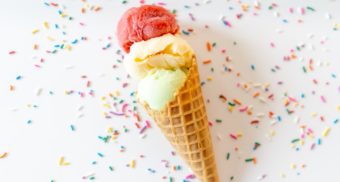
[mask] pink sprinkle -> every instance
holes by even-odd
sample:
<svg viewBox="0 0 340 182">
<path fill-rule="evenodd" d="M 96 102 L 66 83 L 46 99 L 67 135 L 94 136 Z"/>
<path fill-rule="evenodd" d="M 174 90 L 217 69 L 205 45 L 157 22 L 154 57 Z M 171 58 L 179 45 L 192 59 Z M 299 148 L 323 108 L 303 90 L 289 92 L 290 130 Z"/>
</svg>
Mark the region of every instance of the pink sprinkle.
<svg viewBox="0 0 340 182">
<path fill-rule="evenodd" d="M 191 175 L 187 175 L 185 179 L 195 179 L 195 175 L 193 174 L 189 174 Z"/>
<path fill-rule="evenodd" d="M 122 107 L 122 112 L 125 113 L 126 113 L 126 108 L 127 110 L 128 104 L 126 102 Z"/>
<path fill-rule="evenodd" d="M 146 122 L 146 126 L 149 128 L 151 128 L 151 125 L 149 121 L 148 120 L 144 121 Z"/>
<path fill-rule="evenodd" d="M 237 140 L 237 136 L 233 135 L 235 134 L 231 134 L 229 135 L 232 139 Z"/>
<path fill-rule="evenodd" d="M 313 150 L 315 147 L 315 143 L 313 143 L 310 148 L 310 150 Z"/>
<path fill-rule="evenodd" d="M 240 112 L 244 112 L 247 111 L 248 107 L 249 106 L 243 106 L 245 107 L 241 107 L 239 110 Z"/>
<path fill-rule="evenodd" d="M 232 26 L 230 22 L 226 20 L 225 19 L 224 17 L 223 20 L 222 20 L 225 25 L 231 28 Z"/>
<path fill-rule="evenodd" d="M 165 6 L 167 4 L 163 2 L 158 2 L 157 4 L 161 6 Z"/>
<path fill-rule="evenodd" d="M 16 51 L 10 51 L 9 54 L 11 55 L 16 54 Z"/>
<path fill-rule="evenodd" d="M 288 97 L 290 101 L 294 102 L 298 102 L 297 101 L 296 99 L 292 97 Z"/>
<path fill-rule="evenodd" d="M 275 44 L 272 42 L 271 41 L 270 46 L 273 48 L 275 48 Z"/>
<path fill-rule="evenodd" d="M 303 8 L 299 8 L 300 15 L 301 13 L 302 15 L 305 14 L 305 9 Z"/>
<path fill-rule="evenodd" d="M 292 13 L 294 13 L 294 9 L 293 8 L 289 8 L 289 12 Z"/>
<path fill-rule="evenodd" d="M 326 103 L 326 100 L 324 96 L 322 96 L 320 97 L 323 103 Z"/>
</svg>

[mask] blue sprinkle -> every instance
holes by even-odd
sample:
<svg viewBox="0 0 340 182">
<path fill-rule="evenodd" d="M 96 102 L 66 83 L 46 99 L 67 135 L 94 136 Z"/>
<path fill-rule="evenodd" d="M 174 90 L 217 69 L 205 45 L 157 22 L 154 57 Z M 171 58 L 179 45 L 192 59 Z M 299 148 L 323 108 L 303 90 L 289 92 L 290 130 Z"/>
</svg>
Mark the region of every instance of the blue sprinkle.
<svg viewBox="0 0 340 182">
<path fill-rule="evenodd" d="M 27 123 L 27 124 L 31 124 L 32 122 L 32 120 L 28 120 Z"/>
<path fill-rule="evenodd" d="M 322 142 L 320 137 L 319 139 L 318 137 L 317 144 L 320 145 L 321 145 L 321 141 Z"/>
<path fill-rule="evenodd" d="M 76 39 L 70 43 L 75 44 L 79 41 Z"/>
<path fill-rule="evenodd" d="M 105 156 L 103 154 L 98 152 L 98 154 L 97 152 L 98 156 L 103 158 Z"/>
<path fill-rule="evenodd" d="M 22 75 L 21 77 L 20 75 L 16 77 L 16 80 L 21 80 L 22 79 Z"/>
<path fill-rule="evenodd" d="M 251 65 L 251 69 L 254 70 L 255 70 L 255 65 Z"/>
<path fill-rule="evenodd" d="M 75 126 L 74 125 L 70 125 L 71 130 L 74 131 L 75 131 Z"/>
<path fill-rule="evenodd" d="M 332 122 L 335 124 L 337 124 L 339 121 L 339 119 L 337 119 Z"/>
</svg>

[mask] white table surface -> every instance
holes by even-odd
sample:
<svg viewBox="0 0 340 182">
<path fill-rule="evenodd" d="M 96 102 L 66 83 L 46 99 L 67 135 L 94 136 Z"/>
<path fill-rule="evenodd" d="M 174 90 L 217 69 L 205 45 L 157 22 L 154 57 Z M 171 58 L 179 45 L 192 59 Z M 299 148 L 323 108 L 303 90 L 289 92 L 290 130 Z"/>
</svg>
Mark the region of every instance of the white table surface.
<svg viewBox="0 0 340 182">
<path fill-rule="evenodd" d="M 182 35 L 197 52 L 201 79 L 206 83 L 202 88 L 205 98 L 211 101 L 206 104 L 209 119 L 212 123 L 211 131 L 221 182 L 233 181 L 248 182 L 261 180 L 271 182 L 283 181 L 296 182 L 339 181 L 340 128 L 334 122 L 340 117 L 340 2 L 334 0 L 314 1 L 284 1 L 260 0 L 258 10 L 256 1 L 213 0 L 209 1 L 146 1 L 146 3 L 165 3 L 167 8 L 177 10 L 177 19 L 183 31 L 191 28 L 195 31 L 189 35 Z M 0 182 L 46 182 L 50 181 L 63 182 L 92 181 L 82 176 L 94 175 L 96 181 L 134 182 L 139 181 L 147 182 L 170 181 L 170 177 L 176 182 L 182 181 L 192 172 L 177 155 L 171 155 L 173 150 L 154 123 L 140 136 L 135 117 L 114 116 L 107 120 L 103 113 L 109 111 L 103 104 L 114 104 L 109 94 L 121 93 L 117 98 L 129 104 L 128 109 L 132 108 L 133 97 L 129 95 L 136 89 L 136 82 L 128 78 L 117 52 L 119 48 L 115 36 L 116 24 L 122 13 L 130 7 L 139 5 L 139 1 L 128 0 L 124 5 L 122 0 L 83 1 L 77 0 L 56 1 L 58 8 L 46 1 L 29 0 L 23 1 L 0 1 L 0 155 L 7 153 L 0 161 Z M 97 136 L 106 136 L 110 127 L 120 132 L 117 139 L 104 144 Z M 292 147 L 292 140 L 300 137 L 302 126 L 313 131 L 313 137 L 306 135 L 304 145 L 298 142 Z M 236 106 L 233 112 L 228 111 L 228 103 L 224 103 L 218 98 L 221 93 L 230 102 L 237 98 L 243 106 Z M 142 120 L 139 125 L 145 126 L 145 120 L 150 120 L 142 108 L 137 106 Z M 253 107 L 252 116 L 238 110 L 247 106 Z M 71 51 L 54 47 L 63 43 L 72 45 Z M 206 48 L 206 42 L 217 43 L 210 53 Z M 288 115 L 285 105 L 285 99 L 290 99 L 289 109 L 295 111 Z M 245 162 L 246 158 L 256 157 L 257 163 Z M 225 26 L 220 18 L 224 16 L 231 26 Z M 242 134 L 237 140 L 231 139 L 230 134 Z M 331 128 L 327 137 L 321 134 L 327 127 Z M 254 120 L 259 120 L 258 128 L 249 123 Z M 212 64 L 201 64 L 205 59 L 212 59 Z M 254 152 L 253 147 L 255 142 L 262 144 Z M 284 56 L 297 57 L 289 61 L 284 61 Z M 91 6 L 101 6 L 99 11 L 91 10 Z M 58 13 L 58 9 L 67 15 L 63 19 Z M 126 166 L 135 160 L 135 168 Z M 60 157 L 65 157 L 64 163 L 59 165 Z M 252 98 L 255 92 L 261 93 L 257 98 Z M 268 117 L 269 111 L 274 113 L 273 119 Z M 248 85 L 249 90 L 242 89 L 242 85 Z M 44 27 L 44 22 L 49 23 L 49 29 Z M 34 44 L 38 44 L 38 50 L 33 50 Z M 182 166 L 177 171 L 172 166 Z M 243 11 L 242 7 L 249 7 L 248 11 Z M 92 89 L 95 96 L 88 95 Z M 118 113 L 123 105 L 118 104 Z M 46 53 L 57 49 L 57 53 Z M 230 72 L 224 71 L 224 67 L 229 68 Z M 273 100 L 267 99 L 273 93 Z M 81 13 L 82 8 L 86 9 L 86 13 Z M 123 89 L 124 82 L 129 84 Z M 123 145 L 126 151 L 120 151 Z M 215 119 L 222 119 L 218 124 Z M 103 50 L 108 44 L 112 46 Z M 231 158 L 226 159 L 227 152 Z M 35 29 L 40 30 L 33 35 Z M 72 124 L 76 131 L 71 130 Z M 195 20 L 190 18 L 190 12 Z M 269 90 L 264 90 L 266 84 Z"/>
</svg>

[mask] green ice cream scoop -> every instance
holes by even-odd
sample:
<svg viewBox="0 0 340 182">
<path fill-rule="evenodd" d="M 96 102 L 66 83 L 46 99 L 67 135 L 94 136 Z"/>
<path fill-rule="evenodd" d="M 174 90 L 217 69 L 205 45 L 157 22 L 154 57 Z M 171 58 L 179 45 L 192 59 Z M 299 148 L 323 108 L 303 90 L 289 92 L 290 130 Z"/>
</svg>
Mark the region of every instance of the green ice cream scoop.
<svg viewBox="0 0 340 182">
<path fill-rule="evenodd" d="M 164 69 L 155 69 L 150 71 L 140 82 L 138 88 L 138 96 L 141 101 L 145 101 L 152 109 L 158 110 L 162 110 L 166 105 L 170 101 L 174 98 L 177 92 L 184 83 L 187 77 L 186 73 L 182 70 L 178 68 L 174 70 Z"/>
</svg>

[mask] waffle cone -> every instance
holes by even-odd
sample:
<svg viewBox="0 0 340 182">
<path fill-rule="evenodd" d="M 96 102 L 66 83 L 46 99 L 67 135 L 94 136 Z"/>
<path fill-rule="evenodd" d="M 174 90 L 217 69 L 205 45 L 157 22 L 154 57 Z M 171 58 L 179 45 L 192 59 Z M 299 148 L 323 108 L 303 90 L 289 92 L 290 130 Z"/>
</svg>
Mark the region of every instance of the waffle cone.
<svg viewBox="0 0 340 182">
<path fill-rule="evenodd" d="M 179 155 L 184 159 L 198 178 L 203 182 L 219 182 L 214 153 L 209 129 L 208 120 L 201 88 L 197 65 L 195 59 L 193 64 L 189 70 L 187 79 L 172 101 L 167 104 L 165 108 L 161 111 L 154 110 L 149 107 L 148 104 L 141 102 L 149 114 L 154 120 L 168 140 L 176 150 Z"/>
</svg>

